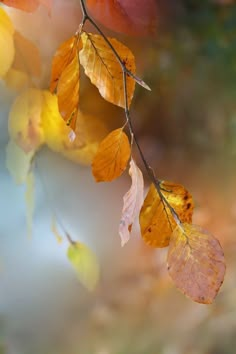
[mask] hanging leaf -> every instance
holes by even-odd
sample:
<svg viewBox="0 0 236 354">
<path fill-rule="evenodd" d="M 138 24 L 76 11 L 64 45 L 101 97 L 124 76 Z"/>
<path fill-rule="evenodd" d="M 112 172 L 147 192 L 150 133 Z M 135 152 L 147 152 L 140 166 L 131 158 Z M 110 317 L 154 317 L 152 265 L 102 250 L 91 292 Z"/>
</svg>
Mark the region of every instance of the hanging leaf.
<svg viewBox="0 0 236 354">
<path fill-rule="evenodd" d="M 99 279 L 99 265 L 97 261 L 96 257 L 92 251 L 88 247 L 81 243 L 77 242 L 70 245 L 68 249 L 67 255 L 69 260 L 74 268 L 80 281 L 88 290 L 93 291 L 96 286 Z"/>
<path fill-rule="evenodd" d="M 30 171 L 27 176 L 26 181 L 26 190 L 25 194 L 26 210 L 26 216 L 28 233 L 28 237 L 32 237 L 33 229 L 33 217 L 35 201 L 34 200 L 34 188 L 35 190 L 34 181 L 34 175 L 32 171 Z"/>
<path fill-rule="evenodd" d="M 125 194 L 123 199 L 124 203 L 119 228 L 119 232 L 121 239 L 121 243 L 123 247 L 129 240 L 132 226 L 136 218 L 138 218 L 144 199 L 144 186 L 143 175 L 133 159 L 131 159 L 129 173 L 131 177 L 132 181 L 131 187 L 127 193 Z"/>
<path fill-rule="evenodd" d="M 0 0 L 0 2 L 1 2 L 6 5 L 26 12 L 32 12 L 36 11 L 39 5 L 41 4 L 47 7 L 49 11 L 50 11 L 52 4 L 52 0 Z"/>
<path fill-rule="evenodd" d="M 28 174 L 30 170 L 31 164 L 34 154 L 34 152 L 32 151 L 28 153 L 24 152 L 13 140 L 10 140 L 6 148 L 6 166 L 8 170 L 13 178 L 16 184 L 21 184 L 26 182 Z"/>
<path fill-rule="evenodd" d="M 14 140 L 25 152 L 36 151 L 44 142 L 44 134 L 42 126 L 41 118 L 41 114 L 43 102 L 43 97 L 41 91 L 36 89 L 28 89 L 17 97 L 11 109 L 9 116 L 9 130 L 10 138 Z"/>
<path fill-rule="evenodd" d="M 6 13 L 1 7 L 0 10 L 0 46 L 1 50 L 0 57 L 0 78 L 3 78 L 6 74 L 10 68 L 13 62 L 15 53 L 13 36 L 14 34 L 14 28 L 11 21 L 9 17 Z"/>
<path fill-rule="evenodd" d="M 219 242 L 216 238 L 211 235 L 197 226 L 184 223 L 180 226 L 177 226 L 171 237 L 167 260 L 169 273 L 175 284 L 182 292 L 193 300 L 200 303 L 208 304 L 212 303 L 218 292 L 223 282 L 226 268 L 223 251 Z"/>
<path fill-rule="evenodd" d="M 183 186 L 169 182 L 162 182 L 160 185 L 160 191 L 159 194 L 154 184 L 151 185 L 140 213 L 140 219 L 141 233 L 143 238 L 146 243 L 153 247 L 165 247 L 169 245 L 171 235 L 176 226 L 176 221 L 169 207 L 170 206 L 175 212 L 182 223 L 186 222 L 191 224 L 193 211 L 193 202 L 192 197 L 188 191 Z"/>
<path fill-rule="evenodd" d="M 78 112 L 79 96 L 79 69 L 78 56 L 77 51 L 74 57 L 70 64 L 65 68 L 60 77 L 57 88 L 58 103 L 60 114 L 67 124 L 69 126 L 75 131 L 76 125 L 76 121 Z"/>
<path fill-rule="evenodd" d="M 123 76 L 121 68 L 113 52 L 102 36 L 88 33 L 83 33 L 81 37 L 83 45 L 79 55 L 81 65 L 84 67 L 85 73 L 90 79 L 93 84 L 97 87 L 102 97 L 106 100 L 125 109 Z M 117 52 L 129 71 L 135 74 L 135 60 L 134 56 L 130 50 L 116 39 L 108 38 L 108 39 Z M 134 94 L 135 82 L 129 75 L 127 78 L 127 88 L 128 104 L 130 105 Z"/>
<path fill-rule="evenodd" d="M 29 78 L 34 77 L 39 77 L 41 74 L 41 61 L 40 54 L 38 49 L 31 41 L 22 36 L 17 30 L 14 34 L 15 56 L 13 64 L 13 69 L 26 73 L 29 77 Z"/>
<path fill-rule="evenodd" d="M 111 181 L 119 177 L 123 172 L 126 168 L 130 157 L 131 151 L 129 140 L 126 134 L 124 133 L 122 127 L 113 131 L 100 143 L 99 147 L 92 164 L 92 171 L 95 178 L 97 182 L 106 181 Z"/>
</svg>

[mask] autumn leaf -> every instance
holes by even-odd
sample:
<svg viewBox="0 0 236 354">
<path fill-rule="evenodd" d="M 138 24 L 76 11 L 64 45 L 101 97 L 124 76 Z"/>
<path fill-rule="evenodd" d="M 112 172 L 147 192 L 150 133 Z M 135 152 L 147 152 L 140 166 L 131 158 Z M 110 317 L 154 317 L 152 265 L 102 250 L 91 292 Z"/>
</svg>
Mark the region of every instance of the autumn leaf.
<svg viewBox="0 0 236 354">
<path fill-rule="evenodd" d="M 130 157 L 131 151 L 129 140 L 126 134 L 124 133 L 122 127 L 111 132 L 100 144 L 97 152 L 94 158 L 92 165 L 92 171 L 95 178 L 97 182 L 106 181 L 111 181 L 119 177 L 123 172 L 126 168 Z"/>
<path fill-rule="evenodd" d="M 8 125 L 10 138 L 15 141 L 18 146 L 22 148 L 26 152 L 35 151 L 45 142 L 44 135 L 41 120 L 41 115 L 43 103 L 43 99 L 42 92 L 36 89 L 28 89 L 18 96 L 12 106 L 9 116 L 9 121 Z"/>
<path fill-rule="evenodd" d="M 52 4 L 52 0 L 0 0 L 0 2 L 1 2 L 6 5 L 26 12 L 32 12 L 36 11 L 39 5 L 41 4 L 47 7 L 49 11 L 50 11 Z"/>
<path fill-rule="evenodd" d="M 91 291 L 96 287 L 99 277 L 99 266 L 95 255 L 88 247 L 81 243 L 77 242 L 70 245 L 68 249 L 67 255 L 69 260 L 74 268 L 80 281 L 87 289 Z"/>
<path fill-rule="evenodd" d="M 42 110 L 42 122 L 46 145 L 52 150 L 58 152 L 75 162 L 87 165 L 91 163 L 96 153 L 100 142 L 107 134 L 107 129 L 103 122 L 96 117 L 85 114 L 79 111 L 77 115 L 77 121 L 75 131 L 76 138 L 73 141 L 70 139 L 71 129 L 66 125 L 59 112 L 58 105 L 57 96 L 47 91 L 43 91 L 44 102 Z"/>
<path fill-rule="evenodd" d="M 119 106 L 125 108 L 123 77 L 122 70 L 113 52 L 102 36 L 89 33 L 83 33 L 81 37 L 83 46 L 79 54 L 80 62 L 84 69 L 86 74 L 90 79 L 93 84 L 97 87 L 102 97 L 109 102 Z M 136 69 L 135 64 L 135 59 L 131 51 L 125 46 L 123 44 L 112 38 L 108 38 L 108 39 L 119 55 L 122 61 L 126 66 L 127 69 L 134 74 Z M 134 94 L 135 86 L 135 82 L 131 77 L 127 76 L 127 92 L 128 104 L 130 105 Z"/>
<path fill-rule="evenodd" d="M 132 181 L 131 187 L 127 193 L 125 194 L 123 199 L 124 203 L 122 211 L 122 214 L 119 227 L 119 232 L 121 239 L 121 243 L 123 247 L 128 241 L 130 237 L 130 233 L 134 222 L 136 218 L 138 218 L 143 202 L 144 198 L 144 186 L 143 175 L 133 159 L 131 159 L 129 173 L 131 177 Z"/>
<path fill-rule="evenodd" d="M 185 223 L 176 227 L 171 237 L 169 248 L 167 261 L 168 263 L 168 270 L 171 277 L 175 284 L 182 292 L 193 300 L 200 303 L 208 304 L 212 303 L 218 292 L 223 282 L 226 268 L 223 251 L 218 240 L 207 232 L 203 230 L 198 226 Z"/>
<path fill-rule="evenodd" d="M 0 78 L 3 78 L 6 74 L 10 68 L 13 62 L 15 53 L 13 36 L 14 34 L 14 28 L 12 23 L 9 17 L 6 13 L 1 7 L 0 10 L 0 46 L 1 50 L 0 57 Z"/>
<path fill-rule="evenodd" d="M 89 10 L 93 17 L 97 19 L 101 23 L 114 31 L 123 33 L 131 35 L 137 35 L 141 36 L 155 33 L 157 25 L 158 19 L 158 8 L 156 0 L 146 0 L 145 2 L 142 0 L 131 1 L 129 0 L 87 0 L 86 3 Z"/>
<path fill-rule="evenodd" d="M 23 72 L 27 74 L 30 78 L 33 77 L 39 77 L 41 74 L 41 61 L 40 54 L 38 49 L 31 41 L 22 36 L 17 30 L 14 34 L 15 56 L 14 61 L 12 66 L 15 70 Z"/>
<path fill-rule="evenodd" d="M 22 150 L 13 140 L 10 140 L 7 145 L 6 150 L 6 166 L 9 172 L 13 178 L 16 184 L 21 184 L 26 182 L 30 169 L 34 153 L 35 152 L 31 151 L 27 153 Z"/>
<path fill-rule="evenodd" d="M 31 84 L 29 76 L 25 73 L 21 71 L 15 70 L 15 69 L 11 67 L 10 69 L 4 77 L 4 81 L 6 85 L 10 89 L 15 92 L 19 93 L 25 90 L 31 86 Z"/>
<path fill-rule="evenodd" d="M 188 191 L 183 186 L 169 182 L 162 182 L 159 186 L 159 193 L 154 184 L 151 185 L 140 213 L 140 219 L 141 233 L 143 238 L 146 243 L 153 247 L 165 247 L 169 245 L 171 235 L 176 226 L 176 221 L 174 216 L 169 207 L 173 209 L 182 223 L 186 222 L 191 224 L 193 211 L 193 202 L 192 197 Z"/>
</svg>

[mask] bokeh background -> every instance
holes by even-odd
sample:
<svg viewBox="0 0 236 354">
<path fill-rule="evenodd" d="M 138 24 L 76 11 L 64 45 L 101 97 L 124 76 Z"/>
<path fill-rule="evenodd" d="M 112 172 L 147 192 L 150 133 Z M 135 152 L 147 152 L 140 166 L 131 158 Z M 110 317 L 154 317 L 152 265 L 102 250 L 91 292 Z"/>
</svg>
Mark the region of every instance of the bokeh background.
<svg viewBox="0 0 236 354">
<path fill-rule="evenodd" d="M 25 219 L 24 186 L 16 186 L 5 166 L 5 147 L 8 140 L 7 124 L 8 112 L 16 95 L 0 81 L 0 240 L 0 354 L 222 354 L 234 354 L 236 350 L 236 240 L 236 186 L 235 182 L 236 126 L 236 8 L 233 1 L 188 0 L 170 1 L 156 1 L 157 25 L 153 34 L 141 36 L 130 36 L 104 29 L 108 35 L 114 36 L 128 45 L 136 56 L 138 73 L 153 88 L 151 93 L 137 87 L 132 108 L 132 118 L 141 146 L 159 178 L 183 183 L 193 194 L 196 206 L 194 222 L 206 228 L 219 238 L 224 249 L 227 263 L 227 272 L 225 282 L 213 305 L 207 306 L 194 303 L 179 292 L 170 280 L 166 270 L 166 250 L 154 250 L 144 245 L 138 234 L 134 233 L 131 242 L 122 250 L 117 230 L 122 206 L 122 198 L 130 183 L 128 176 L 124 176 L 116 182 L 96 185 L 92 178 L 90 168 L 77 165 L 44 148 L 38 155 L 36 177 L 36 203 L 33 238 L 28 240 Z M 74 0 L 55 0 L 51 18 L 43 7 L 31 15 L 15 10 L 8 10 L 17 29 L 38 46 L 42 55 L 44 74 L 39 84 L 40 88 L 48 88 L 51 58 L 58 45 L 74 33 L 80 21 L 79 2 Z M 52 209 L 57 211 L 58 216 L 74 238 L 84 242 L 94 250 L 101 264 L 101 280 L 95 292 L 90 294 L 79 284 L 66 256 L 66 241 L 60 246 L 50 230 Z M 123 119 L 123 112 L 102 100 L 84 76 L 81 94 L 82 109 L 104 121 L 110 129 L 120 126 Z"/>
</svg>

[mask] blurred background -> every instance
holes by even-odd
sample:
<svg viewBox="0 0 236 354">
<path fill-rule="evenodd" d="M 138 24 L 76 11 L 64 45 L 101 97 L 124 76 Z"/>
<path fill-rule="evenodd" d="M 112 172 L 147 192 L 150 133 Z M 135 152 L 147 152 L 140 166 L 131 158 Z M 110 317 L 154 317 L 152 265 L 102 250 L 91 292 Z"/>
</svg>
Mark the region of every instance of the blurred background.
<svg viewBox="0 0 236 354">
<path fill-rule="evenodd" d="M 236 354 L 236 243 L 235 239 L 236 229 L 236 167 L 236 6 L 233 1 L 211 0 L 136 1 L 137 14 L 129 1 L 120 1 L 134 17 L 133 27 L 139 34 L 135 36 L 117 25 L 117 33 L 112 32 L 113 17 L 106 24 L 110 29 L 103 27 L 107 35 L 118 38 L 134 52 L 137 63 L 137 73 L 153 88 L 150 93 L 137 86 L 132 108 L 132 116 L 134 127 L 145 155 L 159 178 L 184 184 L 191 192 L 195 201 L 194 223 L 206 228 L 219 239 L 224 249 L 227 263 L 226 279 L 213 305 L 208 306 L 193 303 L 175 288 L 166 271 L 166 249 L 154 250 L 144 245 L 137 232 L 128 244 L 121 250 L 118 228 L 123 196 L 131 184 L 127 175 L 110 184 L 95 184 L 89 167 L 79 166 L 45 148 L 38 154 L 36 176 L 36 204 L 33 239 L 27 239 L 25 215 L 24 186 L 15 185 L 5 166 L 5 147 L 8 140 L 7 123 L 9 110 L 16 95 L 0 81 L 0 214 L 0 354 L 224 354 Z M 81 17 L 78 0 L 54 0 L 51 18 L 43 7 L 33 14 L 28 14 L 12 9 L 8 10 L 16 28 L 37 45 L 41 52 L 44 71 L 38 87 L 48 88 L 51 58 L 58 45 L 76 31 Z M 101 280 L 95 292 L 90 294 L 79 284 L 66 256 L 67 243 L 58 244 L 50 229 L 53 208 L 72 236 L 90 246 L 98 256 L 101 267 Z M 82 109 L 104 121 L 110 129 L 120 126 L 124 119 L 122 111 L 105 102 L 86 78 L 82 77 L 81 101 Z M 140 13 L 146 14 L 145 21 L 140 21 Z M 102 21 L 98 11 L 93 15 Z M 152 20 L 152 27 L 147 24 Z"/>
</svg>

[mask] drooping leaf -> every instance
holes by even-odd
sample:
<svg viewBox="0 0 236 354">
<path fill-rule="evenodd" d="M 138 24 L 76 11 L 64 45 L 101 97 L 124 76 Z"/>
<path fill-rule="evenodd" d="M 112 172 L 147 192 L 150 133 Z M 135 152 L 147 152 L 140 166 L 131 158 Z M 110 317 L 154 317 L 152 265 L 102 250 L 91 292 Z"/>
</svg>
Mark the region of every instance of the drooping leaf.
<svg viewBox="0 0 236 354">
<path fill-rule="evenodd" d="M 10 140 L 6 148 L 6 166 L 14 180 L 16 184 L 21 184 L 26 182 L 30 169 L 34 153 L 33 151 L 27 153 L 22 150 L 13 140 Z"/>
<path fill-rule="evenodd" d="M 11 109 L 9 116 L 9 130 L 10 138 L 14 140 L 18 146 L 22 148 L 26 152 L 35 151 L 45 142 L 41 119 L 41 115 L 43 102 L 43 96 L 41 91 L 36 89 L 28 89 L 17 97 Z"/>
<path fill-rule="evenodd" d="M 130 35 L 144 35 L 156 33 L 156 29 L 158 20 L 158 6 L 156 0 L 137 0 L 133 1 L 127 0 L 87 0 L 86 3 L 88 7 L 90 12 L 96 20 L 114 31 L 124 33 Z"/>
<path fill-rule="evenodd" d="M 99 147 L 92 164 L 92 171 L 95 178 L 97 182 L 107 181 L 111 181 L 115 179 L 121 175 L 126 168 L 130 157 L 131 151 L 129 140 L 126 134 L 124 133 L 122 127 L 113 131 L 100 143 Z"/>
<path fill-rule="evenodd" d="M 81 65 L 84 67 L 85 73 L 90 79 L 93 84 L 97 87 L 102 97 L 108 101 L 123 108 L 125 107 L 123 77 L 121 68 L 112 50 L 105 41 L 102 36 L 88 33 L 83 33 L 81 37 L 83 45 L 79 55 Z M 123 44 L 112 38 L 108 38 L 108 39 L 117 52 L 129 71 L 135 74 L 136 67 L 135 66 L 135 59 L 131 51 L 125 46 Z M 135 82 L 129 75 L 127 78 L 127 88 L 128 104 L 130 105 L 134 92 L 135 86 Z"/>
<path fill-rule="evenodd" d="M 69 260 L 73 266 L 81 283 L 89 290 L 93 290 L 96 286 L 99 279 L 99 265 L 95 255 L 87 246 L 81 243 L 77 242 L 69 246 L 67 254 Z"/>
<path fill-rule="evenodd" d="M 132 181 L 131 187 L 127 193 L 125 194 L 123 199 L 124 203 L 119 228 L 119 232 L 121 239 L 121 243 L 123 247 L 127 243 L 129 239 L 132 226 L 136 218 L 138 218 L 144 199 L 144 186 L 143 175 L 133 159 L 131 159 L 129 173 L 131 177 Z"/>
<path fill-rule="evenodd" d="M 49 11 L 50 11 L 52 4 L 52 0 L 0 0 L 0 2 L 1 2 L 6 5 L 26 12 L 32 12 L 36 11 L 39 5 L 41 4 L 47 7 Z"/>
<path fill-rule="evenodd" d="M 35 201 L 34 198 L 34 188 L 35 190 L 34 181 L 34 175 L 32 171 L 30 171 L 27 176 L 26 181 L 25 201 L 26 203 L 26 217 L 28 233 L 28 237 L 31 237 L 33 232 L 33 218 Z"/>
<path fill-rule="evenodd" d="M 75 162 L 88 165 L 91 164 L 97 150 L 100 142 L 107 134 L 107 128 L 98 118 L 78 112 L 77 117 L 77 123 L 75 131 L 76 135 L 75 139 L 71 142 L 70 136 L 71 130 L 65 123 L 60 114 L 58 109 L 57 96 L 53 95 L 47 91 L 43 91 L 44 102 L 42 112 L 42 121 L 45 137 L 46 144 L 53 150 L 62 154 Z"/>
<path fill-rule="evenodd" d="M 186 222 L 191 224 L 193 211 L 193 202 L 192 197 L 188 191 L 183 186 L 169 182 L 162 182 L 160 185 L 160 194 L 157 190 L 154 184 L 151 185 L 140 213 L 140 219 L 141 233 L 143 238 L 146 243 L 153 247 L 165 247 L 169 245 L 171 235 L 176 226 L 176 221 L 174 216 L 169 207 L 170 206 L 175 212 L 182 223 Z"/>
<path fill-rule="evenodd" d="M 14 42 L 13 38 L 14 32 L 14 28 L 11 21 L 9 17 L 6 13 L 1 7 L 0 9 L 0 49 L 1 47 L 0 56 L 0 78 L 3 78 L 6 74 L 10 68 L 13 62 L 15 53 Z"/>
<path fill-rule="evenodd" d="M 60 113 L 62 117 L 69 126 L 75 131 L 76 126 L 76 122 L 78 110 L 79 100 L 79 69 L 78 56 L 77 51 L 74 57 L 70 64 L 65 68 L 60 77 L 57 88 L 58 104 Z"/>
<path fill-rule="evenodd" d="M 171 237 L 167 260 L 169 273 L 176 286 L 186 295 L 196 302 L 207 304 L 212 303 L 218 292 L 223 282 L 226 268 L 223 251 L 218 240 L 207 232 L 203 230 L 198 226 L 187 224 L 186 223 L 179 226 L 177 226 Z"/>
<path fill-rule="evenodd" d="M 14 34 L 15 56 L 13 66 L 14 69 L 25 73 L 31 78 L 32 77 L 39 77 L 41 74 L 41 60 L 39 51 L 35 44 L 23 36 L 17 31 L 16 30 Z"/>
</svg>

